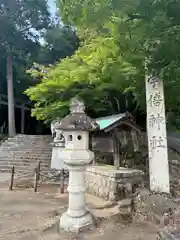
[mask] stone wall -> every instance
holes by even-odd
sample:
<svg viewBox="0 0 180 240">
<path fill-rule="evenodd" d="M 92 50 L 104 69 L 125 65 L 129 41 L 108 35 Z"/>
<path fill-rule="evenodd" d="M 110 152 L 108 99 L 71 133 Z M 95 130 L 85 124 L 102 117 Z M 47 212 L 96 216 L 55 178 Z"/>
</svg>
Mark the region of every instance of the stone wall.
<svg viewBox="0 0 180 240">
<path fill-rule="evenodd" d="M 138 187 L 143 184 L 143 172 L 139 170 L 132 169 L 120 168 L 119 170 L 115 170 L 112 166 L 104 165 L 106 166 L 92 166 L 87 168 L 86 171 L 86 182 L 87 192 L 96 196 L 98 196 L 111 201 L 116 201 L 121 199 L 130 197 L 132 195 L 133 189 Z"/>
</svg>

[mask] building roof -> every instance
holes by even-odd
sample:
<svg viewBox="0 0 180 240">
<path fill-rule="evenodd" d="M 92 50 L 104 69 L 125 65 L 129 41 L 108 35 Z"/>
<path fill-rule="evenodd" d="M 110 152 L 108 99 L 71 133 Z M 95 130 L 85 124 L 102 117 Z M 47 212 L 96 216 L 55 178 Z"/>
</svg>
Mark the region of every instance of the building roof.
<svg viewBox="0 0 180 240">
<path fill-rule="evenodd" d="M 103 130 L 109 127 L 120 120 L 127 116 L 127 113 L 120 113 L 122 114 L 118 114 L 105 117 L 99 118 L 96 119 L 96 122 L 99 126 L 100 130 Z"/>
</svg>

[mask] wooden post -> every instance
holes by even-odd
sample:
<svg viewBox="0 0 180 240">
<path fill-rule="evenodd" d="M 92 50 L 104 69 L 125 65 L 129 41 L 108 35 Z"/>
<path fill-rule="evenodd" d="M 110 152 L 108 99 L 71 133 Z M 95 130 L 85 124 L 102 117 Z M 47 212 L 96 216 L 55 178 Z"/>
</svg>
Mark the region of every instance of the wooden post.
<svg viewBox="0 0 180 240">
<path fill-rule="evenodd" d="M 118 170 L 120 166 L 120 160 L 119 145 L 118 140 L 117 140 L 115 132 L 113 134 L 113 150 L 114 164 L 115 168 Z"/>
<path fill-rule="evenodd" d="M 42 162 L 38 161 L 37 169 L 38 171 L 37 170 L 38 174 L 38 182 L 40 179 L 40 163 Z"/>
<path fill-rule="evenodd" d="M 38 186 L 38 180 L 39 176 L 38 169 L 36 166 L 35 171 L 35 175 L 34 188 L 34 192 L 37 192 Z"/>
<path fill-rule="evenodd" d="M 14 176 L 15 172 L 15 168 L 13 165 L 11 173 L 11 179 L 10 183 L 9 190 L 13 190 Z"/>
<path fill-rule="evenodd" d="M 132 186 L 132 190 L 131 203 L 131 212 L 134 213 L 136 212 L 135 200 L 136 196 L 136 186 Z"/>
<path fill-rule="evenodd" d="M 60 193 L 63 194 L 64 192 L 64 169 L 61 169 L 60 176 Z"/>
</svg>

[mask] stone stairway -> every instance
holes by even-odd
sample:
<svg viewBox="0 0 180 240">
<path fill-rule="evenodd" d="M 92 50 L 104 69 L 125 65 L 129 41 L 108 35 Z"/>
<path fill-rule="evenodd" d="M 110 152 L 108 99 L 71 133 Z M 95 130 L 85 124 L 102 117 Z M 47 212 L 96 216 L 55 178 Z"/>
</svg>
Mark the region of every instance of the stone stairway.
<svg viewBox="0 0 180 240">
<path fill-rule="evenodd" d="M 39 135 L 16 135 L 15 137 L 11 138 L 9 138 L 1 144 L 0 149 L 0 172 L 7 172 L 11 171 L 13 165 L 15 168 L 15 172 L 24 173 L 28 173 L 33 172 L 34 168 L 38 165 L 37 164 L 39 160 L 41 163 L 41 171 L 44 172 L 50 172 L 55 170 L 51 169 L 50 170 L 50 165 L 52 150 L 52 148 L 50 144 L 52 141 L 52 137 L 48 135 L 47 136 Z"/>
</svg>

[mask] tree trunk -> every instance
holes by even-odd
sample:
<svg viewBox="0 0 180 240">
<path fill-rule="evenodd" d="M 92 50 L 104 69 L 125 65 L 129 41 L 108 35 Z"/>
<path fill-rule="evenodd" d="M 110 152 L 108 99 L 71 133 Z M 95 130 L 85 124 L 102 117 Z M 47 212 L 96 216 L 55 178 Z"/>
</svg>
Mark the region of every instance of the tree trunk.
<svg viewBox="0 0 180 240">
<path fill-rule="evenodd" d="M 12 56 L 9 54 L 7 57 L 7 83 L 8 101 L 8 132 L 10 137 L 11 137 L 15 136 L 16 132 L 15 125 L 15 116 L 14 103 L 14 99 L 13 82 L 13 71 L 12 60 Z"/>
<path fill-rule="evenodd" d="M 170 191 L 169 172 L 169 168 L 167 148 L 167 141 L 166 124 L 165 109 L 164 96 L 163 81 L 162 81 L 155 77 L 150 76 L 146 76 L 146 93 L 147 115 L 147 131 L 148 141 L 149 163 L 150 189 L 151 191 L 163 193 L 169 193 Z"/>
</svg>

